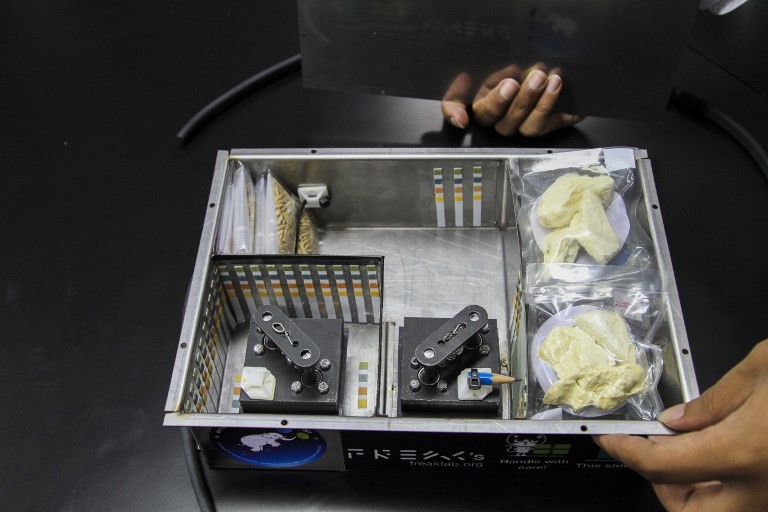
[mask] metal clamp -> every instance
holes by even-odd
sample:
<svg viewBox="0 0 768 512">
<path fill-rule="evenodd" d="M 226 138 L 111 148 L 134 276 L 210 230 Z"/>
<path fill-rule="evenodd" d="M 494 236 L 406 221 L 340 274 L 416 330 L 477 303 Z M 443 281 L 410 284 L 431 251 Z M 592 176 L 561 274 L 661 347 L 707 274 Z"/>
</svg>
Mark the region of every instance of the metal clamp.
<svg viewBox="0 0 768 512">
<path fill-rule="evenodd" d="M 251 320 L 251 330 L 248 336 L 265 336 L 280 349 L 283 354 L 295 365 L 300 368 L 312 368 L 320 361 L 321 353 L 318 346 L 276 306 L 266 305 L 257 310 Z"/>
<path fill-rule="evenodd" d="M 426 368 L 432 368 L 441 364 L 462 348 L 485 328 L 488 322 L 488 313 L 483 307 L 476 305 L 470 305 L 463 309 L 455 316 L 446 322 L 423 341 L 415 350 L 415 359 L 422 366 Z"/>
</svg>

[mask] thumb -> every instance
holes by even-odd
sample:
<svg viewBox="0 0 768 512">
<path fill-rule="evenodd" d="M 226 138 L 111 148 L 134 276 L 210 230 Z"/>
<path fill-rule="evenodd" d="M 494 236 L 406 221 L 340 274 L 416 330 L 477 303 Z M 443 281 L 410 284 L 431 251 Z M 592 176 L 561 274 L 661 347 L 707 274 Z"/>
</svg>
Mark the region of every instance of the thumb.
<svg viewBox="0 0 768 512">
<path fill-rule="evenodd" d="M 676 405 L 662 412 L 658 419 L 672 429 L 685 432 L 699 430 L 717 423 L 741 406 L 753 391 L 756 381 L 752 366 L 745 360 L 731 370 L 718 382 L 699 397 L 687 403 Z"/>
</svg>

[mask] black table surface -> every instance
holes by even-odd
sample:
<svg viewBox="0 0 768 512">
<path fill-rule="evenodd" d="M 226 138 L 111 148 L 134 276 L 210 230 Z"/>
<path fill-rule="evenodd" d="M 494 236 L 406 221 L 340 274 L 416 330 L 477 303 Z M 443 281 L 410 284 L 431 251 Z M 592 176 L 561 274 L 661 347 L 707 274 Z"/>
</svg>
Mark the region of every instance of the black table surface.
<svg viewBox="0 0 768 512">
<path fill-rule="evenodd" d="M 0 96 L 2 188 L 2 364 L 3 414 L 0 423 L 0 507 L 4 510 L 194 510 L 197 506 L 185 466 L 179 430 L 161 426 L 184 303 L 198 245 L 217 150 L 235 148 L 342 147 L 522 147 L 577 148 L 631 145 L 649 150 L 699 385 L 706 390 L 768 333 L 765 311 L 768 187 L 747 152 L 718 127 L 670 108 L 659 122 L 643 123 L 591 118 L 574 128 L 537 139 L 501 138 L 477 129 L 463 137 L 444 129 L 437 102 L 304 90 L 298 73 L 269 86 L 219 116 L 185 147 L 178 144 L 174 134 L 202 105 L 257 71 L 298 52 L 295 2 L 285 0 L 135 1 L 131 3 L 19 0 L 0 5 Z M 495 474 L 480 478 L 451 474 L 213 472 L 208 475 L 219 510 L 453 510 L 479 506 L 489 510 L 615 510 L 660 510 L 650 487 L 635 474 L 609 475 L 602 481 Z M 701 13 L 680 69 L 677 89 L 692 92 L 738 119 L 763 145 L 768 139 L 765 56 L 768 40 L 757 27 L 768 11 L 766 2 L 751 2 L 724 18 Z"/>
</svg>

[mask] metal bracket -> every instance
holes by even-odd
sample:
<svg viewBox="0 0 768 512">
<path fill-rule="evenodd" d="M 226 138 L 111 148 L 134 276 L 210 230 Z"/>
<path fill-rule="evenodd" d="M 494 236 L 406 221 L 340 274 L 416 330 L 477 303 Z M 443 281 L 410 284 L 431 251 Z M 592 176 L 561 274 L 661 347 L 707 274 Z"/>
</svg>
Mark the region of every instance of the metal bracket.
<svg viewBox="0 0 768 512">
<path fill-rule="evenodd" d="M 462 349 L 466 343 L 480 333 L 483 329 L 487 329 L 488 317 L 487 311 L 479 305 L 470 305 L 463 309 L 451 319 L 446 322 L 423 341 L 415 350 L 415 358 L 422 367 L 433 368 L 443 363 L 450 357 Z"/>
<path fill-rule="evenodd" d="M 288 317 L 277 306 L 265 305 L 258 309 L 252 318 L 250 336 L 265 337 L 280 349 L 283 354 L 298 368 L 306 369 L 315 366 L 320 359 L 321 352 L 318 346 Z"/>
</svg>

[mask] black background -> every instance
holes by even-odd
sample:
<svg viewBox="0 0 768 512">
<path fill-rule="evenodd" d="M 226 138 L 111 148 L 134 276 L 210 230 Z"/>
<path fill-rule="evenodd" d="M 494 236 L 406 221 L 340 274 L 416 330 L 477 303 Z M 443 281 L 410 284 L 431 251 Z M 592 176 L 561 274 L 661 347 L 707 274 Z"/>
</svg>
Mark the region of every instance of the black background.
<svg viewBox="0 0 768 512">
<path fill-rule="evenodd" d="M 443 129 L 437 102 L 303 90 L 299 73 L 268 87 L 221 115 L 186 146 L 179 146 L 174 133 L 204 104 L 255 72 L 298 52 L 295 2 L 286 0 L 136 1 L 128 2 L 12 0 L 0 3 L 0 162 L 3 174 L 1 213 L 2 267 L 1 347 L 0 502 L 3 510 L 195 510 L 196 504 L 184 463 L 178 430 L 161 426 L 186 290 L 193 268 L 217 149 L 235 148 L 456 146 L 580 148 L 628 144 L 649 150 L 699 383 L 705 390 L 768 334 L 764 295 L 768 187 L 746 152 L 717 127 L 669 109 L 658 123 L 638 123 L 592 118 L 575 128 L 538 139 L 502 138 L 478 130 L 465 137 Z M 481 480 L 454 475 L 375 474 L 282 474 L 238 471 L 212 474 L 210 478 L 220 510 L 417 510 L 483 508 L 494 510 L 615 510 L 657 510 L 651 489 L 636 476 L 543 480 L 506 474 Z M 764 144 L 768 139 L 768 79 L 763 62 L 768 44 L 759 24 L 768 14 L 768 4 L 755 0 L 724 18 L 701 13 L 681 67 L 678 85 L 732 114 Z"/>
</svg>

